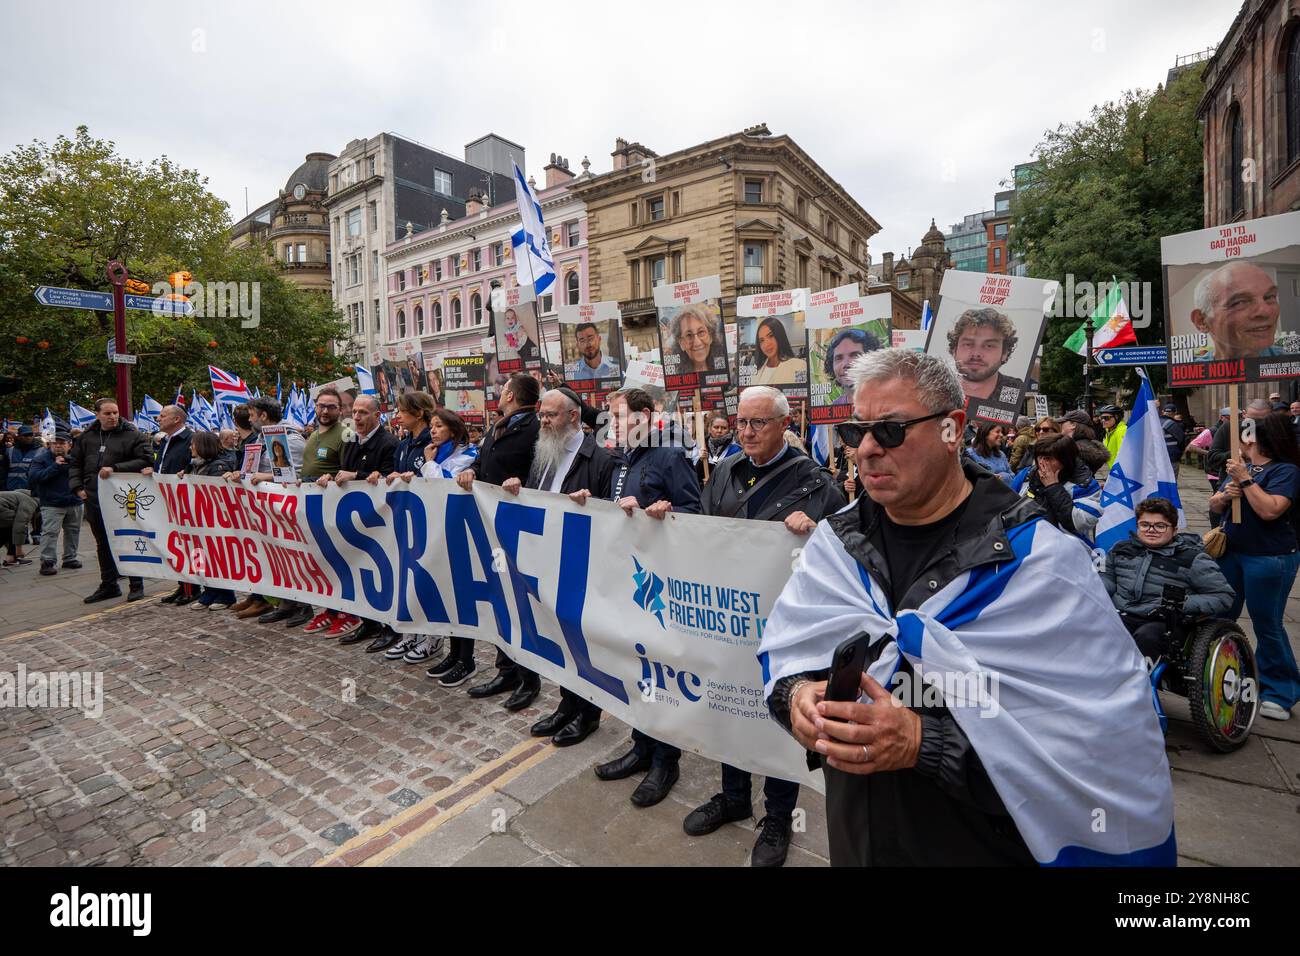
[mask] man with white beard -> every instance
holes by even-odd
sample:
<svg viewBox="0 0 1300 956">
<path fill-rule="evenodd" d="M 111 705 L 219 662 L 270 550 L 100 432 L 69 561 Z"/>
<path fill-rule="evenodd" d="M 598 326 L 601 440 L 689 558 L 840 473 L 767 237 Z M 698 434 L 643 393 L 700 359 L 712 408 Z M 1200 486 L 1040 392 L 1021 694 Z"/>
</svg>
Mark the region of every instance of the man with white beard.
<svg viewBox="0 0 1300 956">
<path fill-rule="evenodd" d="M 598 444 L 593 435 L 583 433 L 580 423 L 582 405 L 576 393 L 564 387 L 546 392 L 539 405 L 538 416 L 540 428 L 531 469 L 526 484 L 515 478 L 507 479 L 501 487 L 514 495 L 523 487 L 554 493 L 568 494 L 585 489 L 608 487 L 617 466 L 617 460 Z M 532 736 L 551 736 L 555 746 L 567 746 L 581 742 L 598 727 L 601 712 L 597 706 L 566 688 L 561 688 L 561 703 L 554 713 L 534 724 L 531 729 Z"/>
</svg>

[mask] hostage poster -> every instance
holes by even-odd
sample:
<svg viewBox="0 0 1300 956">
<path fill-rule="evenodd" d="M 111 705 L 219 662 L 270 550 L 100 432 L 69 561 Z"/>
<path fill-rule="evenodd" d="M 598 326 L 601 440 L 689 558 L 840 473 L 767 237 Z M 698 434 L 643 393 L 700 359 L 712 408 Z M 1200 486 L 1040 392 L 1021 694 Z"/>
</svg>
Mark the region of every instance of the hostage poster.
<svg viewBox="0 0 1300 956">
<path fill-rule="evenodd" d="M 848 375 L 852 363 L 865 353 L 889 346 L 891 328 L 890 297 L 886 295 L 860 297 L 857 284 L 813 294 L 805 319 L 809 343 L 807 360 L 810 391 L 808 423 L 812 425 L 832 424 L 852 418 L 853 388 Z"/>
<path fill-rule="evenodd" d="M 1161 238 L 1165 311 L 1171 387 L 1273 381 L 1300 376 L 1300 211 L 1282 214 Z"/>
<path fill-rule="evenodd" d="M 483 354 L 473 355 L 447 355 L 442 358 L 442 373 L 446 407 L 455 412 L 469 425 L 483 426 L 486 420 L 485 361 Z"/>
<path fill-rule="evenodd" d="M 711 386 L 727 386 L 730 382 L 729 362 L 721 310 L 721 279 L 717 275 L 654 287 L 654 301 L 657 309 L 660 345 L 666 387 L 670 392 L 683 393 Z"/>
<path fill-rule="evenodd" d="M 738 297 L 736 310 L 737 364 L 737 384 L 740 390 L 756 385 L 773 386 L 792 398 L 807 399 L 808 392 L 807 339 L 805 333 L 805 311 L 808 305 L 809 289 L 796 289 Z"/>
<path fill-rule="evenodd" d="M 544 361 L 535 296 L 530 288 L 516 286 L 510 289 L 495 287 L 490 297 L 492 329 L 496 349 L 497 373 L 506 377 L 515 372 L 541 370 Z"/>
<path fill-rule="evenodd" d="M 1059 283 L 1050 280 L 949 270 L 943 276 L 939 309 L 932 323 L 926 347 L 927 354 L 949 356 L 955 362 L 966 398 L 967 422 L 990 421 L 1010 425 L 1019 415 L 1029 373 L 1038 349 L 1046 320 L 1046 310 L 1052 306 Z"/>
<path fill-rule="evenodd" d="M 621 313 L 616 302 L 600 302 L 578 305 L 561 305 L 557 308 L 564 382 L 591 404 L 600 406 L 608 393 L 620 387 L 624 365 L 621 331 Z"/>
</svg>

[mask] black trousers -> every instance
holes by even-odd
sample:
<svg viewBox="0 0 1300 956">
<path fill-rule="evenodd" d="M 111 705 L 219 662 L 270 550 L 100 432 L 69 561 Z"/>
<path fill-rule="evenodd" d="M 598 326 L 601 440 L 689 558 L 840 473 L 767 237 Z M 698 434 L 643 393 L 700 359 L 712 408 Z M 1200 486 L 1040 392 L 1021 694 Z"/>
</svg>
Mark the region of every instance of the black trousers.
<svg viewBox="0 0 1300 956">
<path fill-rule="evenodd" d="M 450 655 L 453 659 L 468 666 L 472 666 L 474 662 L 474 640 L 466 638 L 450 637 L 449 642 Z"/>
<path fill-rule="evenodd" d="M 94 497 L 88 497 L 85 501 L 85 519 L 90 525 L 96 543 L 97 557 L 101 578 L 101 586 L 115 586 L 119 574 L 101 511 L 97 501 Z M 131 589 L 142 587 L 142 578 L 133 576 L 127 578 Z"/>
<path fill-rule="evenodd" d="M 635 751 L 639 757 L 650 756 L 653 767 L 670 767 L 677 764 L 681 756 L 681 749 L 653 738 L 634 728 L 631 734 Z"/>
<path fill-rule="evenodd" d="M 1155 661 L 1161 652 L 1162 637 L 1168 626 L 1165 621 L 1122 612 L 1121 619 L 1134 639 L 1140 652 L 1150 661 Z"/>
<path fill-rule="evenodd" d="M 786 820 L 790 820 L 796 806 L 799 789 L 799 784 L 768 776 L 764 782 L 765 811 L 768 815 Z M 752 778 L 750 773 L 723 763 L 722 768 L 722 784 L 724 796 L 732 803 L 749 805 L 752 800 Z"/>
<path fill-rule="evenodd" d="M 500 675 L 506 677 L 517 675 L 523 684 L 540 683 L 540 678 L 536 673 L 518 664 L 498 649 L 496 656 L 495 664 Z"/>
<path fill-rule="evenodd" d="M 560 709 L 575 716 L 581 714 L 591 718 L 599 718 L 601 710 L 598 706 L 566 688 L 561 687 L 560 693 L 561 699 Z"/>
</svg>

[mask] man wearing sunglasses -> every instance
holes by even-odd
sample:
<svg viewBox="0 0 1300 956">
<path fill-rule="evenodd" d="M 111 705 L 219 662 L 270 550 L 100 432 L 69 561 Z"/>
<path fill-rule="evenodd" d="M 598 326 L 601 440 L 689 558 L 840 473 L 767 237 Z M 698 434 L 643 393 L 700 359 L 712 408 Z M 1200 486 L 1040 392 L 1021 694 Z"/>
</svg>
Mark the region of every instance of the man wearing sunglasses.
<svg viewBox="0 0 1300 956">
<path fill-rule="evenodd" d="M 817 526 L 765 626 L 759 655 L 770 712 L 819 760 L 824 773 L 830 854 L 832 865 L 1011 865 L 1074 860 L 1079 847 L 1117 855 L 1151 852 L 1148 862 L 1173 864 L 1173 805 L 1167 759 L 1142 660 L 1093 568 L 1090 554 L 1046 520 L 1039 502 L 1021 498 L 995 475 L 960 459 L 965 397 L 954 365 L 943 358 L 903 349 L 869 352 L 854 365 L 854 419 L 837 426 L 841 438 L 855 456 L 863 497 Z M 859 700 L 826 701 L 827 676 L 838 649 L 851 641 L 867 641 Z M 1108 806 L 1108 834 L 1090 830 L 1089 807 Z M 956 691 L 958 680 L 990 682 L 991 692 Z M 938 680 L 939 697 L 915 690 Z"/>
<path fill-rule="evenodd" d="M 702 493 L 701 513 L 723 517 L 783 522 L 791 532 L 802 537 L 814 531 L 818 522 L 846 505 L 830 473 L 806 455 L 786 443 L 783 434 L 791 420 L 789 402 L 779 390 L 768 386 L 750 386 L 741 393 L 738 407 L 736 437 L 743 451 L 720 461 Z M 764 785 L 765 812 L 751 856 L 753 867 L 778 867 L 785 862 L 791 837 L 792 819 L 799 792 L 799 784 L 767 776 Z M 698 837 L 712 833 L 726 823 L 752 818 L 751 775 L 745 770 L 722 764 L 722 791 L 687 815 L 682 826 L 687 834 Z"/>
</svg>

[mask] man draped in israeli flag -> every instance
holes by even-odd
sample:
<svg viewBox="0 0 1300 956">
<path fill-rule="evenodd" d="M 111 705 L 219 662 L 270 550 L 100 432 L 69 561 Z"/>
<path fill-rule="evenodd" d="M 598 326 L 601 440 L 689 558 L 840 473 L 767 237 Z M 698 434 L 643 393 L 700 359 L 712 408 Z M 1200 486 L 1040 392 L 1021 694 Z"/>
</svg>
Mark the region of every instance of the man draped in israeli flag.
<svg viewBox="0 0 1300 956">
<path fill-rule="evenodd" d="M 1083 548 L 1047 521 L 1040 502 L 1018 496 L 993 474 L 960 461 L 964 397 L 951 360 L 904 349 L 870 351 L 854 364 L 854 419 L 838 428 L 855 457 L 863 496 L 817 527 L 767 621 L 759 652 L 770 711 L 823 763 L 832 864 L 869 865 L 1172 865 L 1176 859 L 1170 774 L 1144 664 Z M 869 643 L 859 701 L 825 702 L 825 679 L 837 646 L 861 633 Z"/>
</svg>

